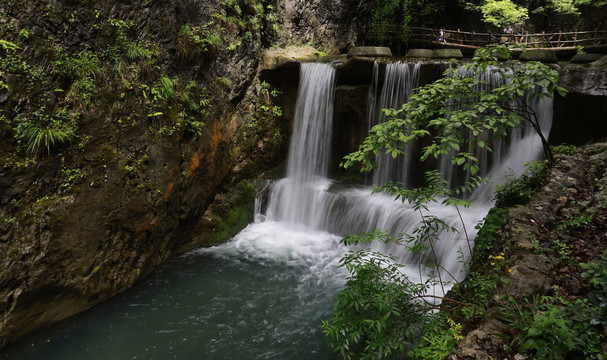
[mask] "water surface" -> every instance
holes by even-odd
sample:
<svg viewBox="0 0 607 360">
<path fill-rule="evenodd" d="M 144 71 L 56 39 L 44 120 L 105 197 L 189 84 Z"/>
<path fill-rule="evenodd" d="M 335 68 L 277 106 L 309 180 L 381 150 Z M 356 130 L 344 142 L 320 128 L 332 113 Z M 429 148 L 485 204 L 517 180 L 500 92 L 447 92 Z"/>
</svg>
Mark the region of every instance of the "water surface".
<svg viewBox="0 0 607 360">
<path fill-rule="evenodd" d="M 296 230 L 276 222 L 266 222 L 250 225 L 230 242 L 217 247 L 197 250 L 175 259 L 144 281 L 115 298 L 96 307 L 92 310 L 28 337 L 0 354 L 2 359 L 66 360 L 75 359 L 330 359 L 331 355 L 321 330 L 321 320 L 330 317 L 334 298 L 344 282 L 345 274 L 335 267 L 343 251 L 336 236 L 316 231 Z"/>
</svg>

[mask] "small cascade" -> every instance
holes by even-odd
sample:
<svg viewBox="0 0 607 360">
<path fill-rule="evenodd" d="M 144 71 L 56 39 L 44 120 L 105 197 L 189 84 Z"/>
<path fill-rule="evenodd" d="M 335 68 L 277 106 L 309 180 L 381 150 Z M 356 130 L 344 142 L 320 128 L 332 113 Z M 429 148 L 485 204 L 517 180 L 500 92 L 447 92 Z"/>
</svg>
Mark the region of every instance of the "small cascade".
<svg viewBox="0 0 607 360">
<path fill-rule="evenodd" d="M 479 202 L 488 204 L 493 201 L 493 192 L 495 184 L 500 183 L 504 176 L 510 172 L 520 174 L 527 162 L 541 159 L 543 151 L 540 140 L 532 127 L 524 123 L 511 132 L 506 139 L 498 139 L 491 141 L 492 152 L 482 149 L 477 149 L 475 155 L 479 160 L 479 176 L 491 179 L 494 183 L 481 186 L 472 194 L 472 198 Z M 539 117 L 539 121 L 543 135 L 547 140 L 552 123 L 552 98 L 546 98 L 540 99 L 536 97 L 528 103 Z M 462 169 L 451 164 L 451 154 L 441 156 L 439 168 L 444 177 L 451 184 L 457 184 L 470 179 L 470 172 L 463 174 Z M 489 91 L 504 84 L 504 80 L 500 74 L 494 71 L 489 67 L 485 72 L 475 75 L 469 70 L 458 68 L 458 76 L 476 76 L 483 82 L 481 90 Z M 483 141 L 487 142 L 487 134 L 478 135 Z M 539 87 L 537 91 L 546 91 Z"/>
<path fill-rule="evenodd" d="M 399 109 L 402 105 L 408 101 L 409 97 L 419 85 L 420 62 L 412 64 L 399 62 L 386 64 L 385 75 L 381 92 L 377 95 L 379 74 L 378 67 L 378 63 L 375 62 L 372 82 L 370 87 L 368 109 L 368 116 L 370 127 L 386 121 L 386 117 L 381 110 L 386 108 Z M 409 176 L 411 156 L 406 156 L 396 159 L 389 155 L 383 154 L 377 158 L 378 167 L 373 173 L 373 184 L 378 185 L 382 185 L 389 181 L 398 181 L 410 186 Z M 415 149 L 408 148 L 404 150 L 408 154 Z M 373 96 L 370 95 L 373 90 Z"/>
</svg>

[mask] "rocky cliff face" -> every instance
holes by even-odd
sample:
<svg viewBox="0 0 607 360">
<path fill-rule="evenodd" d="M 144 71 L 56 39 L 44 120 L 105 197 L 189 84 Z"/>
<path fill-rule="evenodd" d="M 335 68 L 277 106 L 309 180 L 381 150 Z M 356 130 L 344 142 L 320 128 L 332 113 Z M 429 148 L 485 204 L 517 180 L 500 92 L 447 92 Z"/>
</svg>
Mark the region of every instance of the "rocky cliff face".
<svg viewBox="0 0 607 360">
<path fill-rule="evenodd" d="M 294 94 L 279 94 L 263 77 L 258 67 L 263 44 L 311 41 L 328 49 L 340 49 L 355 40 L 352 27 L 360 23 L 348 11 L 360 10 L 362 3 L 327 12 L 328 2 L 315 4 L 314 20 L 302 20 L 304 2 L 254 1 L 147 0 L 94 2 L 49 0 L 37 2 L 8 1 L 0 4 L 0 255 L 0 347 L 35 329 L 82 311 L 126 288 L 167 259 L 191 247 L 224 241 L 250 220 L 254 186 L 246 180 L 283 160 L 289 131 L 289 108 Z"/>
<path fill-rule="evenodd" d="M 318 45 L 323 51 L 335 53 L 346 52 L 349 47 L 355 45 L 359 39 L 364 37 L 364 31 L 368 27 L 369 17 L 364 14 L 370 14 L 374 2 L 361 0 L 315 0 L 311 1 L 295 0 L 284 0 L 284 21 L 285 35 L 290 38 L 305 43 L 312 43 Z"/>
</svg>

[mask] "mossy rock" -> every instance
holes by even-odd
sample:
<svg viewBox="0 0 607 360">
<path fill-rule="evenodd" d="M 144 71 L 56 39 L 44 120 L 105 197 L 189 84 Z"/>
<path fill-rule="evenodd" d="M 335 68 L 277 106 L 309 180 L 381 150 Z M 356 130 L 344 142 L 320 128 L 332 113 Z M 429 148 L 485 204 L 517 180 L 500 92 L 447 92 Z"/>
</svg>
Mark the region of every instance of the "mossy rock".
<svg viewBox="0 0 607 360">
<path fill-rule="evenodd" d="M 463 57 L 461 50 L 457 49 L 434 49 L 432 53 L 432 58 L 439 59 L 462 59 Z"/>
<path fill-rule="evenodd" d="M 352 47 L 348 52 L 347 56 L 350 57 L 358 56 L 363 57 L 391 57 L 392 55 L 390 48 L 386 47 L 374 47 L 368 46 L 370 47 Z"/>
<path fill-rule="evenodd" d="M 431 49 L 411 49 L 407 52 L 406 57 L 409 58 L 431 58 L 433 55 L 433 50 Z"/>
<path fill-rule="evenodd" d="M 530 49 L 521 54 L 519 58 L 520 61 L 536 61 L 544 63 L 553 63 L 557 61 L 557 57 L 555 52 L 551 50 L 538 50 Z"/>
<path fill-rule="evenodd" d="M 220 208 L 216 209 L 217 213 L 213 215 L 216 228 L 216 232 L 212 235 L 211 243 L 222 243 L 230 239 L 254 220 L 255 186 L 250 182 L 243 180 L 233 189 L 228 198 L 225 199 L 222 205 L 227 207 L 226 211 Z"/>
<path fill-rule="evenodd" d="M 590 63 L 596 61 L 600 59 L 605 55 L 603 54 L 596 54 L 589 53 L 585 54 L 577 54 L 572 57 L 570 61 L 570 62 L 575 63 Z"/>
</svg>

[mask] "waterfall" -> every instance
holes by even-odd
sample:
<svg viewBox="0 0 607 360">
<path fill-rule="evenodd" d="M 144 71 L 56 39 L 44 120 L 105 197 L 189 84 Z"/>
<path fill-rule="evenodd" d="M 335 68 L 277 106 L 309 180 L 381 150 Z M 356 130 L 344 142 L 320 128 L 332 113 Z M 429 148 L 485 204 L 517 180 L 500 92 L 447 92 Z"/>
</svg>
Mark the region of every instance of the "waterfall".
<svg viewBox="0 0 607 360">
<path fill-rule="evenodd" d="M 328 64 L 301 64 L 300 81 L 287 166 L 287 177 L 276 182 L 271 190 L 265 215 L 256 217 L 261 220 L 286 224 L 293 228 L 319 231 L 340 236 L 383 229 L 393 234 L 411 234 L 420 223 L 420 215 L 408 204 L 404 204 L 384 194 L 373 194 L 369 186 L 346 186 L 335 182 L 327 177 L 330 156 L 335 70 Z M 450 226 L 456 228 L 459 232 L 441 232 L 435 246 L 436 261 L 459 281 L 464 278 L 462 259 L 466 260 L 470 255 L 468 248 L 476 234 L 475 225 L 484 217 L 491 206 L 491 188 L 487 187 L 474 196 L 477 201 L 469 208 L 459 209 L 463 222 L 455 209 L 435 204 L 429 204 L 429 212 L 442 219 Z M 379 79 L 380 72 L 378 64 L 374 65 L 373 76 L 368 95 L 369 102 L 368 113 L 370 126 L 386 120 L 379 110 L 387 107 L 400 108 L 418 86 L 420 64 L 395 63 L 386 65 L 384 80 Z M 510 168 L 519 169 L 524 162 L 535 159 L 541 149 L 539 139 L 531 134 L 528 129 L 521 128 L 516 130 L 507 143 L 494 144 L 494 154 L 477 154 L 482 160 L 491 155 L 494 166 L 483 170 L 488 176 L 499 178 Z M 420 260 L 404 247 L 396 244 L 373 244 L 373 249 L 394 255 L 401 264 L 407 265 L 405 270 L 412 281 L 424 281 L 431 270 L 420 265 Z M 374 175 L 374 184 L 382 184 L 389 180 L 395 180 L 407 183 L 411 175 L 411 165 L 408 159 L 397 161 L 381 157 L 377 160 L 380 166 Z M 534 105 L 547 121 L 551 120 L 550 103 L 545 102 Z M 494 78 L 489 81 L 497 84 L 501 79 Z"/>
<path fill-rule="evenodd" d="M 493 183 L 480 186 L 471 196 L 475 200 L 484 203 L 491 203 L 493 199 L 493 192 L 495 184 L 499 184 L 507 173 L 512 172 L 520 174 L 526 162 L 541 159 L 543 152 L 542 145 L 535 131 L 529 124 L 523 123 L 512 131 L 507 138 L 492 140 L 490 144 L 492 151 L 490 152 L 485 149 L 477 149 L 475 155 L 479 161 L 479 176 L 491 179 Z M 543 135 L 547 140 L 552 123 L 552 98 L 546 98 L 540 99 L 536 97 L 528 102 L 530 106 L 538 116 Z M 456 75 L 466 77 L 475 76 L 482 82 L 480 90 L 489 91 L 505 84 L 501 74 L 494 71 L 494 67 L 489 67 L 483 72 L 475 75 L 471 70 L 460 67 L 457 71 Z M 470 173 L 463 174 L 461 168 L 453 166 L 451 162 L 452 153 L 441 156 L 439 169 L 450 184 L 461 184 L 462 180 L 470 180 Z M 479 134 L 479 138 L 487 143 L 487 134 Z M 546 91 L 538 87 L 537 91 Z"/>
<path fill-rule="evenodd" d="M 377 96 L 377 88 L 379 73 L 377 70 L 379 64 L 375 62 L 372 82 L 370 87 L 368 111 L 369 121 L 370 127 L 377 124 L 385 122 L 386 118 L 380 110 L 386 108 L 399 109 L 403 104 L 407 102 L 414 89 L 418 87 L 419 81 L 420 63 L 411 64 L 402 62 L 390 63 L 386 65 L 384 81 L 380 94 Z M 373 184 L 382 185 L 389 181 L 397 181 L 410 186 L 409 172 L 411 167 L 411 158 L 410 153 L 415 150 L 409 145 L 405 150 L 406 155 L 402 157 L 395 159 L 391 156 L 386 154 L 381 154 L 377 159 L 378 167 L 373 173 Z M 371 91 L 375 92 L 374 96 L 371 96 Z"/>
<path fill-rule="evenodd" d="M 323 204 L 320 198 L 331 183 L 326 177 L 328 170 L 331 147 L 331 136 L 333 124 L 333 111 L 335 87 L 335 69 L 329 65 L 318 63 L 301 64 L 298 97 L 294 117 L 294 125 L 289 150 L 287 166 L 287 177 L 279 181 L 273 188 L 266 216 L 268 220 L 285 222 L 291 224 L 308 226 L 312 228 L 319 228 L 319 207 Z"/>
</svg>

